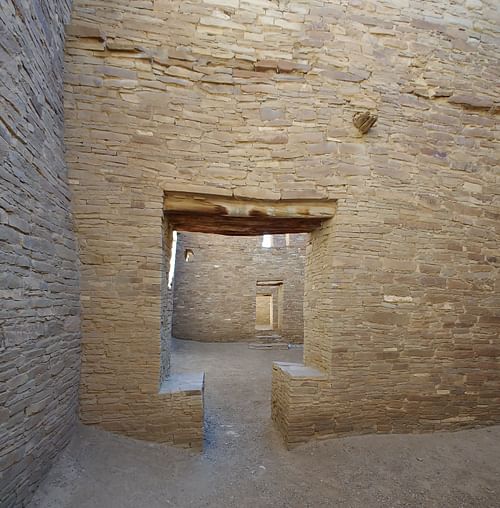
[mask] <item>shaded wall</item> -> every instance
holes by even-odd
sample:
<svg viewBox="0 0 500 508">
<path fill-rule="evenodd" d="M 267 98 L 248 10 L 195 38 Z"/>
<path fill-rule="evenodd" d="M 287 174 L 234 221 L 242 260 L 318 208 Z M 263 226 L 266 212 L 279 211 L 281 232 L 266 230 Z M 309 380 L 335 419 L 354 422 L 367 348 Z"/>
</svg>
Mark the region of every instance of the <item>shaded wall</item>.
<svg viewBox="0 0 500 508">
<path fill-rule="evenodd" d="M 251 341 L 270 332 L 256 329 L 256 294 L 273 292 L 264 286 L 257 287 L 257 282 L 282 281 L 282 327 L 270 333 L 278 335 L 285 341 L 302 342 L 304 331 L 303 320 L 304 266 L 307 235 L 291 234 L 288 247 L 284 235 L 273 235 L 273 245 L 270 249 L 262 247 L 262 237 L 232 237 L 199 233 L 178 233 L 174 288 L 173 335 L 178 338 L 206 341 Z M 276 291 L 274 325 L 278 326 L 278 295 Z M 186 249 L 190 249 L 194 254 L 187 263 L 184 256 Z"/>
<path fill-rule="evenodd" d="M 67 0 L 23 1 L 4 0 L 0 6 L 0 503 L 1 507 L 24 506 L 61 449 L 68 442 L 77 414 L 80 353 L 79 288 L 77 250 L 71 219 L 67 172 L 63 157 L 63 85 L 62 81 L 64 25 L 69 19 L 71 2 Z"/>
<path fill-rule="evenodd" d="M 337 199 L 337 212 L 331 224 L 335 238 L 324 247 L 327 284 L 308 286 L 319 307 L 318 336 L 310 335 L 314 350 L 305 345 L 305 361 L 321 367 L 335 380 L 335 404 L 349 414 L 349 401 L 357 400 L 352 417 L 378 431 L 409 429 L 408 420 L 420 428 L 483 424 L 499 420 L 498 258 L 499 180 L 498 169 L 498 90 L 491 85 L 499 80 L 496 2 L 366 1 L 344 3 L 331 1 L 249 2 L 242 0 L 145 0 L 138 3 L 76 0 L 66 55 L 66 137 L 83 267 L 83 305 L 84 315 L 82 413 L 88 422 L 127 432 L 138 422 L 131 404 L 146 400 L 159 380 L 161 237 L 164 191 L 175 190 L 261 199 Z M 353 114 L 367 110 L 379 114 L 378 124 L 364 137 L 352 124 Z M 342 427 L 356 431 L 350 420 Z"/>
</svg>

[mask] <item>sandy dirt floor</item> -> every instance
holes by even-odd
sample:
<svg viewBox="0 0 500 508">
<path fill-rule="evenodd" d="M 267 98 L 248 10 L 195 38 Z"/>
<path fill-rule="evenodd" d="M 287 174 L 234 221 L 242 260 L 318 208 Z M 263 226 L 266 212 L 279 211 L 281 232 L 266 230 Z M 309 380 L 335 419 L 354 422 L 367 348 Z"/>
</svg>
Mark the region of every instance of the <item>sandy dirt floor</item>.
<svg viewBox="0 0 500 508">
<path fill-rule="evenodd" d="M 287 452 L 270 419 L 271 363 L 276 360 L 301 361 L 301 350 L 254 350 L 243 344 L 223 344 L 176 341 L 172 362 L 177 370 L 204 370 L 206 374 L 205 403 L 206 441 L 203 453 L 137 441 L 89 427 L 78 426 L 74 437 L 36 493 L 31 506 L 41 508 L 123 508 L 192 507 L 229 508 L 410 507 L 474 507 L 487 508 L 500 507 L 500 426 L 458 432 L 415 435 L 373 435 L 312 442 Z"/>
</svg>

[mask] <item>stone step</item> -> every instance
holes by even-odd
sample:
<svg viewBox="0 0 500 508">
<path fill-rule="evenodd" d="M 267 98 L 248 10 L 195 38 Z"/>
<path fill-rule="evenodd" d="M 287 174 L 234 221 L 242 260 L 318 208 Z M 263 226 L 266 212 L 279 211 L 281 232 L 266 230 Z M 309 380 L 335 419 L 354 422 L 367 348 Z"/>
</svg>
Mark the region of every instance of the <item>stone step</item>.
<svg viewBox="0 0 500 508">
<path fill-rule="evenodd" d="M 263 340 L 266 341 L 272 340 L 275 341 L 280 340 L 282 337 L 280 335 L 274 334 L 267 335 L 263 334 L 260 334 L 255 337 L 257 341 Z"/>
<path fill-rule="evenodd" d="M 287 349 L 289 348 L 289 344 L 285 342 L 260 342 L 258 343 L 249 343 L 248 346 L 250 349 L 273 350 L 279 349 L 280 350 Z"/>
</svg>

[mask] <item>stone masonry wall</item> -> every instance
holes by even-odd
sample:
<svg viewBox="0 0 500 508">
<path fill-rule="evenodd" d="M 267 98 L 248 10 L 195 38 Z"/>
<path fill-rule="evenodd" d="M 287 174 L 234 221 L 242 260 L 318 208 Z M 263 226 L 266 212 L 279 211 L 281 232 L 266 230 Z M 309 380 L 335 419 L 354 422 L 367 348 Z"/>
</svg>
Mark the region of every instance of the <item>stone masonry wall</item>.
<svg viewBox="0 0 500 508">
<path fill-rule="evenodd" d="M 498 123 L 499 38 L 497 1 L 365 0 L 356 1 L 182 0 L 76 0 L 66 53 L 66 138 L 82 262 L 83 341 L 82 414 L 93 414 L 92 422 L 124 428 L 135 421 L 129 401 L 143 400 L 145 391 L 156 389 L 159 377 L 161 233 L 164 191 L 175 190 L 261 199 L 336 199 L 338 211 L 328 227 L 333 237 L 325 240 L 315 261 L 325 267 L 323 283 L 306 287 L 306 298 L 316 298 L 316 307 L 306 302 L 305 361 L 332 376 L 336 423 L 347 432 L 420 430 L 500 422 L 498 239 L 499 210 Z M 364 136 L 352 125 L 353 114 L 367 110 L 378 114 L 378 123 Z M 317 336 L 307 331 L 315 311 Z M 318 268 L 307 268 L 319 278 Z"/>
<path fill-rule="evenodd" d="M 199 233 L 178 233 L 174 291 L 173 335 L 178 338 L 206 341 L 254 341 L 258 336 L 266 335 L 265 331 L 255 329 L 256 319 L 256 294 L 264 292 L 271 294 L 267 287 L 257 288 L 257 281 L 283 281 L 282 324 L 281 330 L 272 332 L 285 341 L 302 342 L 304 333 L 303 312 L 305 246 L 307 241 L 307 235 L 291 234 L 288 247 L 284 235 L 273 235 L 274 244 L 271 248 L 262 247 L 262 237 L 232 237 Z M 193 255 L 187 263 L 184 255 L 186 249 L 193 250 Z M 276 311 L 279 304 L 275 301 Z M 274 321 L 278 321 L 277 312 Z"/>
<path fill-rule="evenodd" d="M 70 212 L 70 200 L 63 146 L 63 87 L 64 23 L 69 22 L 71 1 L 67 0 L 26 1 L 5 0 L 0 3 L 0 505 L 4 508 L 24 506 L 60 451 L 68 441 L 77 416 L 80 354 L 79 285 L 77 249 Z"/>
</svg>

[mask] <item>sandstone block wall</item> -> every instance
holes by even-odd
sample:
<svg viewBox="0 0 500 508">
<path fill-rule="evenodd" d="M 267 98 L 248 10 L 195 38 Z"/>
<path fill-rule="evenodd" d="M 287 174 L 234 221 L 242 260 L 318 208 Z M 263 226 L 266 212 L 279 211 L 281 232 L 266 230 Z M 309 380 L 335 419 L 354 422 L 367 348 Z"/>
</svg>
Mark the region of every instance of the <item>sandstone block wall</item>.
<svg viewBox="0 0 500 508">
<path fill-rule="evenodd" d="M 316 1 L 184 0 L 104 1 L 76 0 L 66 53 L 66 139 L 82 260 L 83 343 L 82 414 L 95 413 L 94 421 L 126 421 L 131 408 L 121 400 L 127 392 L 138 396 L 158 385 L 159 371 L 162 200 L 166 189 L 262 199 L 324 198 L 337 201 L 337 212 L 327 231 L 313 234 L 314 264 L 306 268 L 313 278 L 305 286 L 305 362 L 331 375 L 338 428 L 358 432 L 369 414 L 369 431 L 414 430 L 500 422 L 498 243 L 499 206 L 498 141 L 498 89 L 492 85 L 499 81 L 497 2 L 406 0 Z M 377 113 L 380 120 L 365 136 L 352 123 L 354 113 L 366 111 Z"/>
<path fill-rule="evenodd" d="M 177 375 L 172 382 L 169 347 L 172 313 L 172 289 L 168 285 L 172 231 L 167 220 L 163 219 L 160 223 L 159 237 L 154 242 L 162 249 L 157 257 L 152 257 L 151 266 L 141 265 L 144 272 L 143 279 L 133 274 L 137 261 L 130 250 L 122 255 L 130 266 L 117 277 L 118 285 L 104 285 L 88 299 L 82 298 L 82 308 L 84 320 L 83 333 L 89 335 L 82 348 L 82 368 L 80 396 L 80 418 L 84 424 L 97 424 L 110 431 L 126 434 L 135 438 L 201 449 L 203 438 L 203 375 L 196 383 Z M 107 342 L 102 335 L 102 320 L 94 324 L 84 319 L 93 309 L 96 301 L 102 301 L 102 318 L 109 314 L 108 333 L 116 338 Z M 112 317 L 116 312 L 116 305 L 122 306 L 124 323 L 114 323 Z M 106 265 L 94 267 L 99 273 L 105 273 Z M 141 221 L 137 221 L 137 229 L 130 234 L 139 234 Z M 143 329 L 137 330 L 137 321 L 142 324 Z M 153 308 L 152 299 L 159 305 Z"/>
<path fill-rule="evenodd" d="M 279 430 L 287 447 L 291 448 L 312 438 L 321 438 L 341 435 L 346 430 L 335 424 L 335 409 L 332 405 L 336 395 L 332 390 L 332 382 L 325 373 L 310 367 L 297 364 L 281 362 L 275 362 L 273 366 L 272 381 L 272 419 Z M 360 419 L 353 415 L 354 420 Z"/>
<path fill-rule="evenodd" d="M 67 0 L 25 1 L 6 0 L 0 3 L 0 503 L 2 507 L 24 506 L 59 452 L 68 441 L 77 416 L 80 355 L 79 283 L 77 247 L 70 212 L 70 199 L 63 145 L 63 81 L 64 23 L 69 22 L 71 1 Z"/>
<path fill-rule="evenodd" d="M 273 235 L 274 242 L 271 248 L 262 247 L 262 237 L 232 237 L 199 233 L 178 233 L 174 287 L 173 335 L 178 338 L 206 341 L 252 341 L 266 333 L 271 333 L 291 342 L 302 342 L 304 332 L 303 319 L 304 271 L 305 249 L 307 235 L 295 234 L 289 235 L 289 246 L 286 245 L 285 235 Z M 274 293 L 274 331 L 256 330 L 256 294 Z M 270 282 L 283 281 L 281 303 L 277 292 L 265 286 L 257 286 L 258 282 Z M 187 263 L 184 256 L 186 249 L 190 249 L 194 254 Z M 281 305 L 282 323 L 279 328 L 278 310 Z"/>
</svg>

